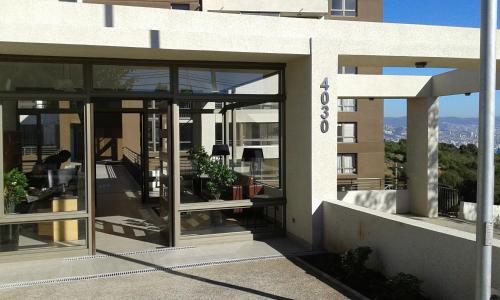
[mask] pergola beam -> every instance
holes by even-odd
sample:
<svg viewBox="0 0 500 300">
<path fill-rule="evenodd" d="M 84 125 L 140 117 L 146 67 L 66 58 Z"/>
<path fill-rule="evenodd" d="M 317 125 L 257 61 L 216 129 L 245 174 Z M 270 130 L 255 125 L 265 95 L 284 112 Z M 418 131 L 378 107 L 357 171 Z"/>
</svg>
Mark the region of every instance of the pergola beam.
<svg viewBox="0 0 500 300">
<path fill-rule="evenodd" d="M 472 93 L 476 93 L 480 91 L 479 76 L 479 71 L 461 70 L 455 70 L 434 76 L 382 75 L 350 75 L 342 74 L 337 76 L 337 94 L 338 98 L 369 98 L 400 99 L 430 97 L 438 97 Z M 497 73 L 496 85 L 496 89 L 500 91 L 500 74 Z"/>
<path fill-rule="evenodd" d="M 338 75 L 336 84 L 337 94 L 338 98 L 375 98 L 396 99 L 405 98 L 428 97 L 432 96 L 431 76 L 409 76 L 387 75 Z"/>
</svg>

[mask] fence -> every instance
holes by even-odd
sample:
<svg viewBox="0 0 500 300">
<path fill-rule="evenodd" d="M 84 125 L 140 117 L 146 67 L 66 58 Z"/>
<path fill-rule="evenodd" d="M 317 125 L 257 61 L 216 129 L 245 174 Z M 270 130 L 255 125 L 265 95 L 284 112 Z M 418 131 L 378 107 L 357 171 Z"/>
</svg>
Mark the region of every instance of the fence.
<svg viewBox="0 0 500 300">
<path fill-rule="evenodd" d="M 356 178 L 352 179 L 337 179 L 337 191 L 343 192 L 347 191 L 370 190 L 401 190 L 406 189 L 407 185 L 405 179 L 398 179 L 370 178 Z"/>
<path fill-rule="evenodd" d="M 442 185 L 438 185 L 438 211 L 439 215 L 446 216 L 450 216 L 457 217 L 458 215 L 460 204 L 460 198 L 458 190 L 448 186 Z"/>
</svg>

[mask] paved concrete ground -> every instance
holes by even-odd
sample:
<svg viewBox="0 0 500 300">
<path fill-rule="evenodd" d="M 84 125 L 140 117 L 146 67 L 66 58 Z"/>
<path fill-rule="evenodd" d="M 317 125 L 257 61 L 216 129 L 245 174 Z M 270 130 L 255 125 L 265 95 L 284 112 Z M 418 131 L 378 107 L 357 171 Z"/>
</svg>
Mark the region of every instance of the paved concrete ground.
<svg viewBox="0 0 500 300">
<path fill-rule="evenodd" d="M 72 283 L 44 285 L 32 287 L 9 289 L 0 291 L 0 299 L 148 299 L 292 299 L 349 299 L 334 289 L 285 258 L 279 258 L 258 261 L 228 264 L 215 266 L 194 268 L 177 271 L 157 272 L 139 275 L 116 277 L 104 279 L 81 281 Z"/>
<path fill-rule="evenodd" d="M 261 241 L 251 241 L 214 244 L 185 248 L 173 248 L 155 249 L 151 251 L 132 253 L 111 253 L 101 252 L 97 254 L 107 254 L 111 256 L 77 259 L 56 259 L 32 261 L 20 261 L 2 264 L 2 271 L 0 271 L 0 289 L 6 286 L 10 287 L 12 284 L 25 283 L 30 283 L 34 281 L 53 280 L 59 280 L 63 278 L 86 277 L 109 273 L 139 271 L 143 270 L 169 268 L 197 264 L 218 262 L 230 260 L 245 260 L 266 257 L 271 257 L 291 255 L 299 255 L 308 251 L 300 246 L 285 238 L 280 238 Z M 10 272 L 1 272 L 8 269 Z"/>
</svg>

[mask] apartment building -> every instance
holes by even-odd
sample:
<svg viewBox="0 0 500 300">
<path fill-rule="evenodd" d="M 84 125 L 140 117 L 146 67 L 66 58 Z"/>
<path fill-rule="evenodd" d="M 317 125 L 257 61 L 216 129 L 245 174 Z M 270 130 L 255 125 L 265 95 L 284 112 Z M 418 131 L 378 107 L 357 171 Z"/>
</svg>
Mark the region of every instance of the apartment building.
<svg viewBox="0 0 500 300">
<path fill-rule="evenodd" d="M 429 227 L 420 234 L 412 234 L 418 225 L 397 218 L 393 231 L 380 230 L 381 239 L 367 240 L 387 217 L 339 203 L 338 186 L 344 178 L 381 178 L 383 173 L 382 99 L 408 99 L 408 190 L 356 192 L 353 202 L 368 205 L 395 202 L 394 212 L 426 217 L 437 217 L 437 164 L 438 97 L 475 91 L 479 48 L 469 42 L 478 39 L 479 31 L 471 29 L 402 25 L 379 22 L 350 22 L 335 20 L 381 20 L 382 12 L 370 14 L 361 9 L 377 1 L 338 2 L 323 1 L 203 1 L 200 8 L 179 6 L 175 9 L 121 5 L 116 2 L 154 6 L 192 3 L 172 1 L 114 1 L 110 4 L 47 0 L 5 0 L 0 15 L 0 168 L 0 253 L 0 262 L 32 258 L 67 257 L 94 254 L 98 250 L 116 252 L 286 236 L 310 248 L 346 246 L 347 241 L 370 242 L 379 247 L 428 245 Z M 416 62 L 426 62 L 428 67 L 458 69 L 438 76 L 381 76 L 382 67 L 414 67 Z M 415 262 L 440 261 L 428 267 L 444 267 L 443 260 L 419 259 L 421 249 L 412 256 L 397 256 L 402 271 Z M 409 236 L 421 238 L 421 243 L 406 243 Z M 454 234 L 458 244 L 471 242 Z M 400 233 L 395 241 L 379 243 L 393 237 L 393 233 Z M 384 255 L 388 262 L 396 256 Z"/>
<path fill-rule="evenodd" d="M 392 214 L 406 214 L 427 218 L 438 217 L 438 137 L 439 97 L 478 91 L 479 29 L 383 24 L 381 1 L 275 0 L 225 0 L 185 1 L 99 1 L 3 0 L 0 21 L 0 169 L 0 262 L 83 256 L 82 262 L 98 250 L 114 253 L 148 253 L 148 249 L 239 241 L 284 236 L 310 249 L 326 248 L 336 252 L 367 245 L 376 249 L 386 272 L 414 274 L 426 282 L 425 289 L 435 299 L 469 299 L 473 298 L 475 235 Z M 339 192 L 337 186 L 346 186 L 349 178 L 381 178 L 383 173 L 383 99 L 407 99 L 408 120 L 407 189 Z M 385 76 L 379 73 L 382 67 L 415 67 L 416 62 L 453 71 L 433 76 Z M 495 240 L 493 262 L 498 270 L 499 245 Z M 493 287 L 500 287 L 498 272 L 493 272 Z M 376 22 L 348 22 L 339 20 L 364 20 Z M 31 279 L 19 273 L 20 281 Z"/>
</svg>

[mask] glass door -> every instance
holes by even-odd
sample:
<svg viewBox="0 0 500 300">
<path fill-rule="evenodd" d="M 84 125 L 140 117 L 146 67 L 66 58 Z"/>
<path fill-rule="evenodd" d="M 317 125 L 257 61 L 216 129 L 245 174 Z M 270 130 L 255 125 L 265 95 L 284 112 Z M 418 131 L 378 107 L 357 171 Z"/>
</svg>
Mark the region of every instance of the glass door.
<svg viewBox="0 0 500 300">
<path fill-rule="evenodd" d="M 121 100 L 101 99 L 95 102 L 94 124 L 95 152 L 95 219 L 96 251 L 117 253 L 126 251 L 147 250 L 171 246 L 171 227 L 169 194 L 168 127 L 168 102 L 143 100 Z"/>
</svg>

